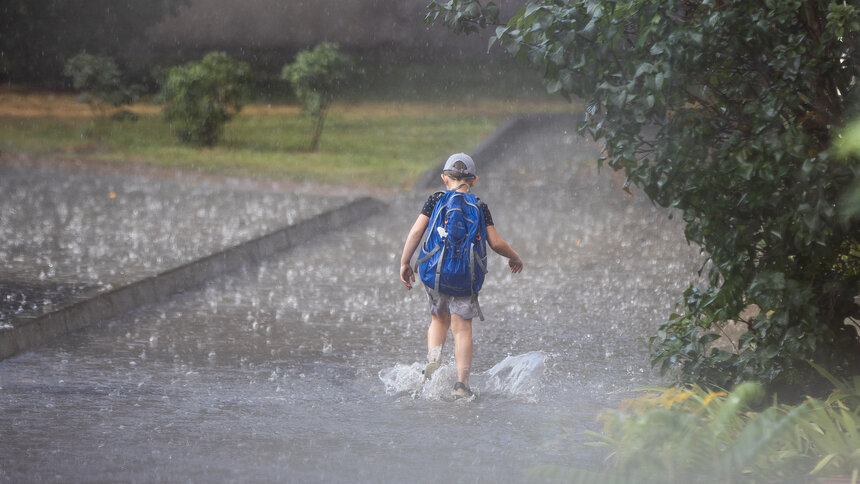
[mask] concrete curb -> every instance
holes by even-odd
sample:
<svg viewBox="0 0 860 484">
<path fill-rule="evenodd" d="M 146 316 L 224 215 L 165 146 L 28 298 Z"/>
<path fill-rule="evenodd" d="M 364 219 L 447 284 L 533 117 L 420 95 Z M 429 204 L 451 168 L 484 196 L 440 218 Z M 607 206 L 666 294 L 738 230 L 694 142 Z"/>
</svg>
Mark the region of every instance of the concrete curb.
<svg viewBox="0 0 860 484">
<path fill-rule="evenodd" d="M 519 115 L 508 119 L 481 141 L 470 154 L 476 161 L 479 171 L 479 175 L 484 168 L 492 166 L 502 154 L 511 150 L 514 144 L 518 143 L 521 139 L 519 135 L 529 130 L 540 129 L 546 124 L 569 123 L 574 133 L 577 120 L 582 119 L 583 113 L 539 113 L 541 114 Z M 427 170 L 414 184 L 414 189 L 422 190 L 436 188 L 441 189 L 441 181 L 438 177 L 442 170 L 442 165 Z"/>
<path fill-rule="evenodd" d="M 529 116 L 515 116 L 506 121 L 492 132 L 478 144 L 469 155 L 476 159 L 476 164 L 479 164 L 479 170 L 490 165 L 499 157 L 500 153 L 505 152 L 513 141 L 509 133 L 513 131 L 520 130 L 529 120 Z M 442 171 L 444 165 L 444 161 L 440 166 L 429 169 L 418 179 L 414 185 L 414 189 L 427 189 L 441 186 L 439 175 Z"/>
<path fill-rule="evenodd" d="M 207 281 L 251 264 L 256 264 L 278 252 L 294 247 L 324 233 L 340 229 L 381 211 L 386 205 L 377 199 L 365 197 L 348 204 L 246 242 L 158 274 L 109 291 L 97 290 L 85 295 L 83 300 L 47 309 L 35 314 L 17 318 L 12 321 L 12 328 L 0 329 L 0 360 L 4 359 L 62 335 L 133 310 L 142 306 L 164 301 L 177 294 L 200 287 Z"/>
</svg>

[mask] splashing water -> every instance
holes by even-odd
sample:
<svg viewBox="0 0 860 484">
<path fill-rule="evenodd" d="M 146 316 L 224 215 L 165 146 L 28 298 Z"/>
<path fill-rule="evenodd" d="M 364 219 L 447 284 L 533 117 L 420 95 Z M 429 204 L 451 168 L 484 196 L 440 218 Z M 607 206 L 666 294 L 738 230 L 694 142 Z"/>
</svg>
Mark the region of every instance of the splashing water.
<svg viewBox="0 0 860 484">
<path fill-rule="evenodd" d="M 509 356 L 482 374 L 486 379 L 483 388 L 489 392 L 536 401 L 538 395 L 542 385 L 542 381 L 549 355 L 541 351 L 536 351 L 514 356 Z"/>
<path fill-rule="evenodd" d="M 380 370 L 378 375 L 385 388 L 385 393 L 389 395 L 398 395 L 413 394 L 421 389 L 421 380 L 423 367 L 420 363 L 416 362 L 410 365 L 402 364 L 396 364 L 394 367 Z"/>
<path fill-rule="evenodd" d="M 501 396 L 536 403 L 541 388 L 547 360 L 550 356 L 540 350 L 519 355 L 508 356 L 487 371 L 473 375 L 471 379 L 472 389 L 477 396 Z M 453 384 L 456 379 L 456 364 L 453 359 L 449 364 L 443 364 L 424 385 L 421 385 L 423 364 L 416 362 L 409 365 L 400 363 L 393 367 L 380 370 L 378 375 L 388 395 L 420 397 L 430 400 L 445 400 L 449 395 Z"/>
</svg>

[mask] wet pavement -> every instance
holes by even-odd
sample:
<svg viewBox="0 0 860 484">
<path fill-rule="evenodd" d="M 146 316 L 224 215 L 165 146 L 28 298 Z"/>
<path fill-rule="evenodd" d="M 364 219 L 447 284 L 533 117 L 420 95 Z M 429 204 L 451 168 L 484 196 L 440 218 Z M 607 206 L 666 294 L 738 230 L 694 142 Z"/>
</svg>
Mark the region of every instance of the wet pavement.
<svg viewBox="0 0 860 484">
<path fill-rule="evenodd" d="M 14 318 L 48 305 L 60 303 L 91 290 L 108 289 L 148 277 L 262 235 L 346 203 L 354 197 L 344 194 L 336 195 L 267 189 L 245 179 L 219 179 L 182 173 L 137 174 L 91 167 L 85 169 L 66 162 L 52 163 L 6 158 L 0 160 L 0 242 L 0 295 L 0 328 Z"/>
<path fill-rule="evenodd" d="M 430 190 L 387 195 L 390 209 L 350 228 L 330 233 L 241 272 L 211 281 L 206 287 L 107 321 L 0 362 L 1 481 L 150 482 L 522 482 L 534 474 L 571 466 L 598 466 L 602 453 L 583 445 L 585 430 L 598 428 L 594 418 L 601 409 L 617 404 L 638 386 L 662 382 L 648 364 L 647 340 L 701 265 L 698 250 L 685 244 L 681 225 L 641 196 L 627 197 L 609 171 L 596 172 L 597 146 L 575 136 L 573 118 L 555 118 L 527 123 L 492 166 L 477 157 L 480 180 L 474 192 L 489 205 L 500 235 L 518 250 L 526 263 L 524 273 L 511 276 L 503 259 L 493 254 L 480 302 L 487 321 L 474 323 L 473 400 L 447 401 L 455 373 L 450 342 L 444 352 L 443 365 L 423 389 L 417 387 L 426 349 L 426 297 L 420 289 L 406 292 L 398 280 L 397 267 L 404 238 Z M 130 270 L 112 270 L 113 264 L 98 262 L 91 278 L 66 278 L 58 263 L 52 280 L 116 285 Z M 191 227 L 176 251 L 196 248 L 199 235 Z M 91 192 L 110 202 L 111 184 L 101 184 Z M 59 246 L 69 246 L 88 233 L 82 217 L 80 230 Z M 151 237 L 166 242 L 150 254 L 175 250 L 169 236 Z M 161 215 L 140 214 L 156 231 Z M 130 256 L 120 260 L 124 267 L 141 267 Z M 17 244 L 43 247 L 22 237 Z M 33 212 L 33 217 L 52 218 L 52 213 Z M 273 220 L 261 215 L 259 227 Z"/>
</svg>

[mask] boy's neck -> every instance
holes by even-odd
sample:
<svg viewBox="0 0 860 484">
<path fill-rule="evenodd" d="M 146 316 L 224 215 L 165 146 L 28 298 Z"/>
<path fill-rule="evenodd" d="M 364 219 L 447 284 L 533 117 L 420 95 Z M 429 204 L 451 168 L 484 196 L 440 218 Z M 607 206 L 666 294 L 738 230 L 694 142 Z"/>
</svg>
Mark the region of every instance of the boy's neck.
<svg viewBox="0 0 860 484">
<path fill-rule="evenodd" d="M 455 190 L 459 192 L 468 192 L 471 188 L 470 184 L 462 180 L 451 180 L 446 183 L 446 189 L 450 191 Z"/>
</svg>

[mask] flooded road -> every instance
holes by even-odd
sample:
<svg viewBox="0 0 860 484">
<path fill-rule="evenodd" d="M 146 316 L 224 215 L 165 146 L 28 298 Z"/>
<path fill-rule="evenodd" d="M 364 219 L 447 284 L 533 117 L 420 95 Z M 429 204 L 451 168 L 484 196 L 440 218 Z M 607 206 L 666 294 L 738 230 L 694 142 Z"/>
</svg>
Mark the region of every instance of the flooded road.
<svg viewBox="0 0 860 484">
<path fill-rule="evenodd" d="M 473 400 L 446 401 L 455 375 L 450 338 L 443 354 L 443 366 L 420 392 L 417 387 L 426 352 L 426 297 L 421 289 L 406 292 L 398 280 L 398 263 L 405 235 L 431 190 L 389 196 L 390 210 L 343 231 L 330 233 L 239 274 L 211 281 L 204 290 L 182 294 L 165 304 L 144 308 L 0 362 L 0 481 L 155 482 L 520 482 L 544 466 L 594 466 L 602 454 L 583 445 L 585 430 L 598 428 L 594 418 L 601 409 L 616 404 L 638 386 L 661 382 L 648 363 L 647 340 L 701 265 L 697 249 L 684 243 L 682 227 L 640 195 L 627 198 L 608 170 L 596 173 L 597 146 L 574 135 L 574 120 L 535 122 L 516 135 L 516 144 L 491 166 L 476 156 L 480 179 L 473 192 L 489 205 L 499 233 L 519 251 L 526 265 L 523 273 L 511 276 L 503 259 L 493 254 L 480 302 L 487 321 L 474 323 Z"/>
</svg>

